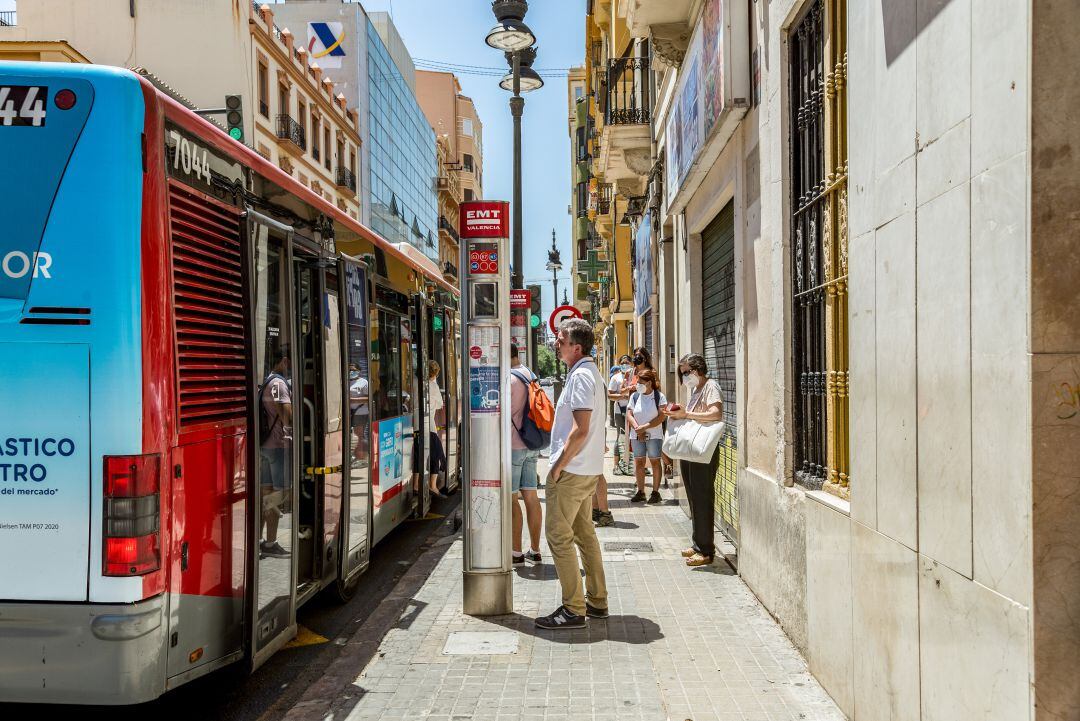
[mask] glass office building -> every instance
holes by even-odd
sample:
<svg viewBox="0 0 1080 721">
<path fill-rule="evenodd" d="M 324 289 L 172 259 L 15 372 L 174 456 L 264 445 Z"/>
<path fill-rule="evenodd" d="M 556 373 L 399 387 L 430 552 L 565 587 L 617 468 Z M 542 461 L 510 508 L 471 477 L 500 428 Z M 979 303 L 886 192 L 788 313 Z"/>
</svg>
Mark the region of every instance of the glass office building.
<svg viewBox="0 0 1080 721">
<path fill-rule="evenodd" d="M 370 157 L 368 189 L 371 197 L 371 225 L 375 231 L 394 243 L 408 242 L 421 250 L 438 263 L 439 254 L 437 229 L 438 213 L 436 181 L 438 175 L 436 155 L 436 137 L 412 90 L 403 77 L 374 26 L 368 21 L 369 131 L 368 145 Z"/>
</svg>

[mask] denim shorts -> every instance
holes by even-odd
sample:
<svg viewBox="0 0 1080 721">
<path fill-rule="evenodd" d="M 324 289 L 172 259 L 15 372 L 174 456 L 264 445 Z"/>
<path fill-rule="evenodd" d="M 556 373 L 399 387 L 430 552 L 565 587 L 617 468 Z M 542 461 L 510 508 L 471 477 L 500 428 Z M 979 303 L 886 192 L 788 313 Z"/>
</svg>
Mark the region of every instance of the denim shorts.
<svg viewBox="0 0 1080 721">
<path fill-rule="evenodd" d="M 662 452 L 662 447 L 663 439 L 658 438 L 654 439 L 651 438 L 644 441 L 633 438 L 631 440 L 631 449 L 635 457 L 642 457 L 647 456 L 652 459 L 660 459 Z"/>
<path fill-rule="evenodd" d="M 522 490 L 536 490 L 538 486 L 538 479 L 536 467 L 539 451 L 524 449 L 512 449 L 512 492 L 516 493 Z"/>
</svg>

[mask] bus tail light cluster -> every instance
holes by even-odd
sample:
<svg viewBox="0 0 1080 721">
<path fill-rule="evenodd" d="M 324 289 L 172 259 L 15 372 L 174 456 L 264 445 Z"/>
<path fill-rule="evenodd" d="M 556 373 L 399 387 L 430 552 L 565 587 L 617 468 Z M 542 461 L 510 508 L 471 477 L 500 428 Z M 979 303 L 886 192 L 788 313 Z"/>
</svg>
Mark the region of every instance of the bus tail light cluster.
<svg viewBox="0 0 1080 721">
<path fill-rule="evenodd" d="M 125 456 L 109 456 L 104 458 L 103 574 L 107 576 L 131 576 L 142 575 L 159 569 L 161 564 L 160 519 L 160 457 L 156 454 Z"/>
</svg>

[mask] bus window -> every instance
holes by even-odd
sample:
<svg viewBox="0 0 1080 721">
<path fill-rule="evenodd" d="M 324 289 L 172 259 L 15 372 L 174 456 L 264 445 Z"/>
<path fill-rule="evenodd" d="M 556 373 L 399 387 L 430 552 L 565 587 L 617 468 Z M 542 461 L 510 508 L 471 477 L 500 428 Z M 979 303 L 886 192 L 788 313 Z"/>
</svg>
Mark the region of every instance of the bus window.
<svg viewBox="0 0 1080 721">
<path fill-rule="evenodd" d="M 373 390 L 373 399 L 378 420 L 402 416 L 404 403 L 402 384 L 400 355 L 401 337 L 398 317 L 383 310 L 377 310 L 378 322 L 378 333 L 376 337 L 378 352 L 377 385 Z"/>
</svg>

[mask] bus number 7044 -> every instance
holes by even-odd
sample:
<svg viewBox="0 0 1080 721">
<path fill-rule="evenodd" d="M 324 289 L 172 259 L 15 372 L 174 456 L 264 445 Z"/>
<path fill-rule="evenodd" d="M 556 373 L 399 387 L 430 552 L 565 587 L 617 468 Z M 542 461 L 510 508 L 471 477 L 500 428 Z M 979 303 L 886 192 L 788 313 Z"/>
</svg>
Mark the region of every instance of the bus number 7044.
<svg viewBox="0 0 1080 721">
<path fill-rule="evenodd" d="M 182 170 L 186 174 L 193 174 L 196 178 L 200 178 L 209 183 L 212 179 L 208 158 L 207 150 L 188 140 L 175 131 L 170 131 L 169 134 L 175 145 L 175 151 L 173 157 L 173 170 Z"/>
</svg>

